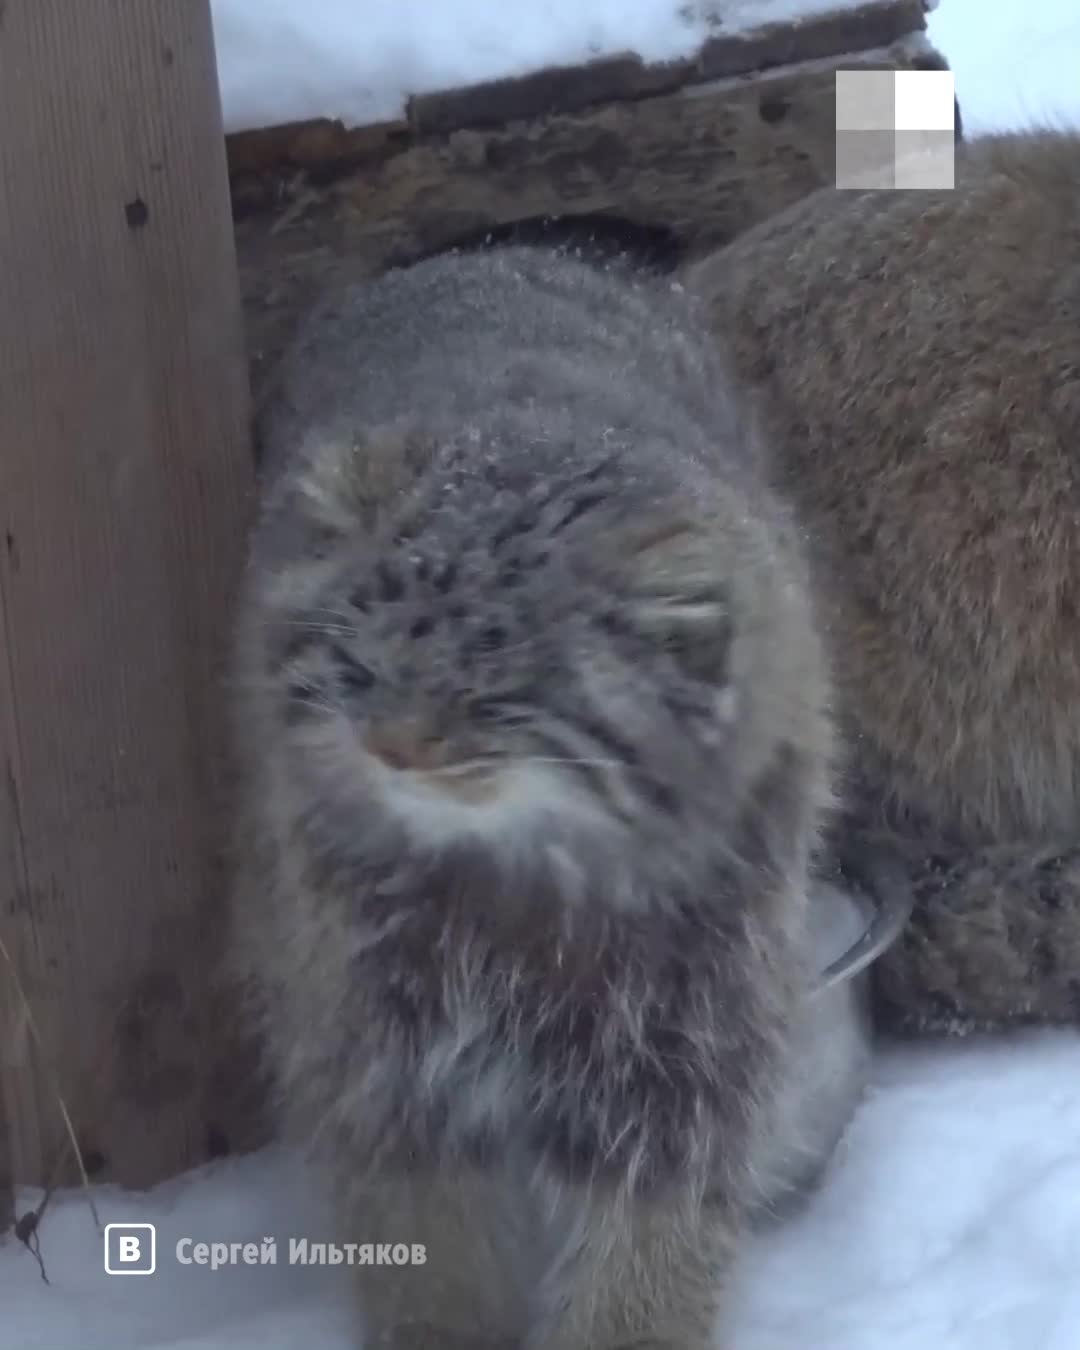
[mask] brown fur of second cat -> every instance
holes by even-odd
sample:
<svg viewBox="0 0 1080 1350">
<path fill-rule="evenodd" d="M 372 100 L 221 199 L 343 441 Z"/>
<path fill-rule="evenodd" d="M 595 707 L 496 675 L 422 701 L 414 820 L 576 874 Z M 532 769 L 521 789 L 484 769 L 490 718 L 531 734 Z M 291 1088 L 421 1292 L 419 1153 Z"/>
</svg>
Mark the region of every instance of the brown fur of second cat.
<svg viewBox="0 0 1080 1350">
<path fill-rule="evenodd" d="M 881 847 L 907 856 L 918 899 L 909 931 L 877 967 L 879 1015 L 886 1026 L 944 1030 L 1075 1020 L 1080 1012 L 1080 134 L 1036 131 L 974 140 L 958 150 L 955 191 L 819 192 L 686 270 L 686 285 L 706 299 L 714 328 L 735 351 L 739 373 L 757 389 L 783 464 L 779 474 L 812 536 L 854 769 L 840 854 L 857 867 Z"/>
</svg>

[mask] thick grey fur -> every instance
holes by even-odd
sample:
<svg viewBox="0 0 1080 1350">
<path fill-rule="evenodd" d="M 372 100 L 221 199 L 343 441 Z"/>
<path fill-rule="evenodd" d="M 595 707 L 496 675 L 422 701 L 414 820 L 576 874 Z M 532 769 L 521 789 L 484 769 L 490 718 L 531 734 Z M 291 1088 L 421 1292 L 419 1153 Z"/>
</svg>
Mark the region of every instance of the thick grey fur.
<svg viewBox="0 0 1080 1350">
<path fill-rule="evenodd" d="M 495 1346 L 537 1350 L 701 1350 L 712 1344 L 725 1268 L 750 1212 L 768 1198 L 757 1167 L 800 1051 L 794 1029 L 809 982 L 807 868 L 830 797 L 832 745 L 827 680 L 799 538 L 762 479 L 761 448 L 708 336 L 677 289 L 547 252 L 515 249 L 429 261 L 328 298 L 304 325 L 262 429 L 267 471 L 238 628 L 233 711 L 241 782 L 235 944 L 286 1132 L 313 1147 L 333 1182 L 344 1240 L 426 1242 L 426 1265 L 360 1271 L 369 1344 L 397 1349 Z M 772 1155 L 770 1187 L 792 1183 L 793 1167 Z M 498 831 L 466 824 L 487 810 L 503 810 Z"/>
</svg>

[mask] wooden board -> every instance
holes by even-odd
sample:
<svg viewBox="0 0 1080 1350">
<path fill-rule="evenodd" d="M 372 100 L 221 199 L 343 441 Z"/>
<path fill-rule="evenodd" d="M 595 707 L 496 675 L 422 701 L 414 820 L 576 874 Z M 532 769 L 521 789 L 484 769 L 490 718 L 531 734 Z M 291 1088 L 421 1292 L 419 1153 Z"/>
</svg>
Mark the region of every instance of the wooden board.
<svg viewBox="0 0 1080 1350">
<path fill-rule="evenodd" d="M 214 1112 L 205 1085 L 217 1037 L 208 1006 L 208 977 L 222 897 L 218 862 L 220 669 L 227 612 L 241 555 L 251 484 L 250 418 L 226 164 L 208 0 L 8 0 L 0 6 L 0 319 L 0 901 L 2 1028 L 0 1061 L 9 1169 L 18 1185 L 76 1178 L 59 1099 L 71 1113 L 81 1150 L 97 1178 L 144 1185 L 205 1158 Z"/>
<path fill-rule="evenodd" d="M 483 99 L 472 91 L 413 104 L 408 121 L 347 131 L 333 123 L 317 123 L 237 136 L 229 141 L 232 192 L 253 385 L 259 402 L 298 312 L 314 290 L 333 281 L 360 278 L 464 241 L 511 222 L 550 216 L 604 216 L 667 232 L 687 247 L 720 243 L 835 177 L 835 71 L 839 68 L 939 68 L 945 64 L 922 35 L 922 0 L 870 8 L 878 18 L 917 26 L 886 47 L 818 57 L 747 74 L 691 81 L 657 92 L 660 78 L 607 63 L 599 86 L 635 93 L 571 110 L 543 111 L 506 119 L 505 113 L 554 102 L 554 86 L 515 81 L 515 92 L 485 90 L 497 113 L 481 114 Z M 788 54 L 799 46 L 791 34 L 774 36 L 773 55 Z M 576 80 L 561 90 L 572 103 L 583 86 Z M 715 68 L 703 54 L 693 71 Z M 822 29 L 803 31 L 823 45 Z M 824 30 L 836 41 L 850 30 Z"/>
</svg>

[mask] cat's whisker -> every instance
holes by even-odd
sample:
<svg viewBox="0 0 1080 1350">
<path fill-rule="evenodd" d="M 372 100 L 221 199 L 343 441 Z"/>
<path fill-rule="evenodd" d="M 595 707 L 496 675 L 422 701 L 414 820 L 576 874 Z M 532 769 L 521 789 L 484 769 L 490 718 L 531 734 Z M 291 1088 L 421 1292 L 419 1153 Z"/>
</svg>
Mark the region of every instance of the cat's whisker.
<svg viewBox="0 0 1080 1350">
<path fill-rule="evenodd" d="M 627 769 L 633 767 L 615 759 L 583 757 L 529 756 L 517 761 L 526 765 L 539 764 L 546 764 L 602 768 Z"/>
<path fill-rule="evenodd" d="M 293 694 L 289 697 L 291 703 L 305 706 L 330 715 L 335 714 L 338 710 L 330 703 L 324 700 L 304 695 Z"/>
<path fill-rule="evenodd" d="M 428 777 L 450 777 L 472 773 L 480 769 L 492 768 L 502 764 L 516 767 L 538 765 L 565 765 L 575 767 L 585 767 L 627 769 L 632 767 L 613 759 L 578 757 L 532 756 L 515 757 L 511 760 L 491 756 L 472 759 L 451 765 L 441 766 L 425 771 Z"/>
<path fill-rule="evenodd" d="M 343 622 L 349 621 L 350 616 L 348 612 L 336 607 L 322 606 L 304 606 L 304 609 L 307 614 L 315 616 L 322 615 Z"/>
<path fill-rule="evenodd" d="M 356 637 L 356 626 L 344 622 L 334 623 L 321 623 L 309 621 L 285 620 L 279 622 L 282 626 L 292 630 L 337 636 Z"/>
<path fill-rule="evenodd" d="M 246 673 L 242 675 L 232 675 L 224 680 L 226 688 L 236 691 L 267 693 L 274 695 L 281 694 L 281 680 L 272 678 Z"/>
<path fill-rule="evenodd" d="M 432 768 L 424 770 L 425 776 L 450 778 L 468 775 L 477 771 L 493 767 L 498 761 L 494 758 L 489 759 L 477 759 L 465 761 L 451 765 L 436 766 Z"/>
</svg>

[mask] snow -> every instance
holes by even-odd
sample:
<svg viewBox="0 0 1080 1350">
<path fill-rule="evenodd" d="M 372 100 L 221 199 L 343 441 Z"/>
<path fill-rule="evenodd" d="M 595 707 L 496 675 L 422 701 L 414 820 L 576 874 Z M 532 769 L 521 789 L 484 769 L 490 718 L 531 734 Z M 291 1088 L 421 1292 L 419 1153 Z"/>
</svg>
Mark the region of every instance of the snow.
<svg viewBox="0 0 1080 1350">
<path fill-rule="evenodd" d="M 750 1350 L 1080 1350 L 1080 1033 L 1055 1032 L 886 1052 L 823 1188 L 805 1212 L 752 1243 L 734 1283 L 733 1344 Z M 41 1254 L 51 1283 L 42 1283 L 34 1257 L 10 1236 L 0 1247 L 0 1350 L 296 1350 L 352 1350 L 345 1305 L 349 1269 L 288 1265 L 289 1237 L 324 1240 L 328 1231 L 297 1160 L 273 1151 L 216 1165 L 139 1196 L 96 1188 L 101 1222 L 156 1222 L 158 1270 L 150 1277 L 105 1275 L 102 1239 L 79 1191 L 54 1195 L 40 1227 Z M 631 46 L 654 59 L 680 55 L 701 40 L 704 19 L 676 20 L 671 0 L 499 0 L 214 0 L 226 116 L 231 128 L 326 114 L 362 121 L 395 113 L 404 93 L 473 81 Z M 1003 0 L 944 0 L 930 16 L 930 35 L 955 69 L 965 122 L 970 130 L 1019 125 L 1036 117 L 1080 120 L 1080 14 L 1069 0 L 1022 6 Z M 278 1236 L 278 1265 L 182 1266 L 175 1258 L 176 1241 L 255 1242 Z M 747 0 L 723 10 L 728 24 L 810 8 L 810 0 Z M 20 1213 L 37 1203 L 36 1193 L 21 1193 Z"/>
<path fill-rule="evenodd" d="M 952 67 L 966 132 L 977 133 L 1039 122 L 1060 125 L 1080 123 L 1080 7 L 1075 0 L 1044 0 L 1037 6 L 1010 0 L 943 0 L 928 18 L 928 36 Z"/>
<path fill-rule="evenodd" d="M 804 1212 L 753 1243 L 736 1275 L 731 1344 L 749 1350 L 1080 1350 L 1080 1035 L 1044 1031 L 981 1044 L 894 1050 L 881 1055 L 872 1086 L 836 1157 L 825 1187 Z M 327 1226 L 311 1201 L 301 1165 L 287 1154 L 268 1153 L 218 1164 L 138 1197 L 99 1187 L 96 1200 L 102 1222 L 157 1223 L 157 1272 L 150 1276 L 107 1276 L 103 1269 L 103 1246 L 83 1197 L 76 1191 L 54 1199 L 40 1228 L 41 1253 L 50 1282 L 46 1287 L 31 1254 L 13 1242 L 0 1255 L 0 1345 L 6 1350 L 264 1350 L 357 1350 L 348 1329 L 349 1268 L 288 1264 L 289 1239 L 326 1240 Z M 273 1234 L 278 1240 L 275 1266 L 184 1266 L 175 1259 L 177 1241 L 256 1242 Z M 37 1193 L 23 1192 L 19 1208 L 31 1207 Z"/>
<path fill-rule="evenodd" d="M 407 96 L 519 75 L 553 64 L 571 64 L 631 50 L 654 62 L 689 56 L 709 35 L 742 31 L 835 8 L 844 0 L 544 0 L 277 0 L 212 0 L 224 116 L 229 132 L 326 116 L 354 126 L 402 116 Z M 1012 0 L 943 0 L 928 16 L 928 34 L 953 65 L 966 126 L 973 132 L 1047 116 L 1080 119 L 1080 10 L 1069 11 L 1075 0 L 1047 0 L 1034 12 Z"/>
<path fill-rule="evenodd" d="M 825 1188 L 805 1213 L 756 1245 L 742 1265 L 735 1342 L 741 1350 L 985 1350 L 1080 1350 L 1080 1283 L 1077 1279 L 1080 1219 L 1080 1034 L 1044 1031 L 968 1045 L 895 1050 L 881 1057 L 875 1083 L 842 1144 Z"/>
<path fill-rule="evenodd" d="M 525 74 L 552 65 L 569 65 L 632 51 L 653 63 L 691 56 L 710 35 L 734 33 L 837 8 L 842 0 L 599 0 L 360 0 L 212 0 L 223 107 L 227 131 L 234 131 L 320 117 L 337 118 L 352 126 L 401 117 L 408 96 Z"/>
<path fill-rule="evenodd" d="M 522 74 L 553 64 L 571 64 L 632 50 L 651 62 L 688 57 L 710 34 L 736 32 L 836 8 L 843 0 L 545 0 L 253 0 L 212 0 L 225 124 L 229 132 L 326 116 L 354 126 L 402 116 L 407 96 Z M 928 16 L 928 34 L 953 65 L 966 126 L 974 132 L 1037 118 L 1080 119 L 1080 11 L 1073 0 L 1046 0 L 1035 10 L 1011 0 L 943 0 Z"/>
<path fill-rule="evenodd" d="M 39 1250 L 49 1283 L 44 1283 L 32 1253 L 10 1240 L 0 1254 L 0 1346 L 5 1350 L 243 1350 L 292 1350 L 304 1343 L 331 1350 L 348 1345 L 344 1302 L 337 1298 L 341 1268 L 288 1264 L 289 1237 L 325 1239 L 326 1229 L 306 1187 L 303 1169 L 287 1155 L 272 1149 L 244 1159 L 214 1164 L 141 1195 L 126 1194 L 113 1187 L 94 1187 L 95 1205 L 102 1227 L 110 1223 L 155 1223 L 157 1271 L 151 1275 L 110 1276 L 104 1270 L 104 1241 L 81 1191 L 52 1198 L 39 1230 Z M 283 1251 L 277 1265 L 231 1265 L 217 1270 L 176 1260 L 176 1245 L 186 1237 L 198 1242 L 255 1242 L 277 1235 Z M 19 1213 L 36 1205 L 40 1193 L 27 1190 L 18 1195 Z"/>
</svg>

